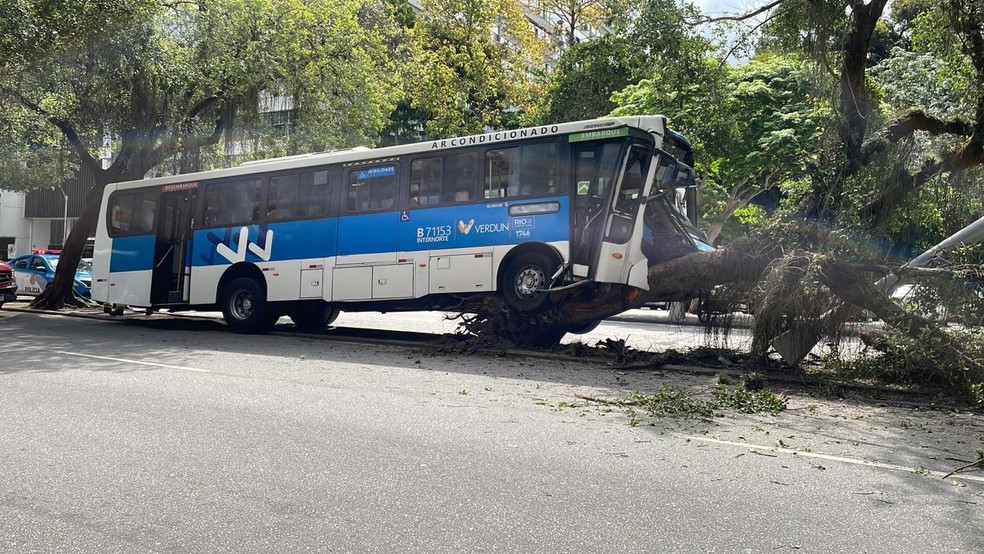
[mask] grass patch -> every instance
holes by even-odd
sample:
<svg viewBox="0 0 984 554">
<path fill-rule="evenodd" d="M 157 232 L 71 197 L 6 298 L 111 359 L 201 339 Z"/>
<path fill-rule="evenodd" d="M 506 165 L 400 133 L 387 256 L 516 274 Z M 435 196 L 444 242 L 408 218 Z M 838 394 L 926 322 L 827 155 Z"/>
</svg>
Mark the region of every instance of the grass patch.
<svg viewBox="0 0 984 554">
<path fill-rule="evenodd" d="M 713 388 L 710 399 L 677 386 L 663 385 L 656 392 L 647 394 L 636 392 L 628 394 L 625 398 L 612 400 L 589 397 L 579 397 L 585 400 L 610 406 L 614 405 L 624 410 L 632 426 L 639 425 L 641 414 L 654 419 L 672 418 L 708 420 L 716 416 L 723 416 L 725 412 L 734 412 L 744 414 L 754 414 L 761 413 L 777 415 L 786 409 L 786 399 L 767 390 L 752 390 L 719 384 Z"/>
</svg>

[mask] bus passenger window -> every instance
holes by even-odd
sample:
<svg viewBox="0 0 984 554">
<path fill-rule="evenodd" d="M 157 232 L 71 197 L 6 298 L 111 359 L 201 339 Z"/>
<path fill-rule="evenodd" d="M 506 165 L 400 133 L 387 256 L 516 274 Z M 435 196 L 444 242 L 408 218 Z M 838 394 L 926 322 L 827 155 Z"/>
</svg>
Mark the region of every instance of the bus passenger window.
<svg viewBox="0 0 984 554">
<path fill-rule="evenodd" d="M 429 158 L 413 160 L 411 164 L 410 185 L 410 207 L 433 205 L 441 202 L 441 191 L 442 157 Z"/>
<path fill-rule="evenodd" d="M 323 217 L 329 214 L 329 197 L 328 170 L 302 173 L 300 177 L 297 204 L 295 208 L 295 218 Z"/>
<path fill-rule="evenodd" d="M 112 198 L 109 211 L 110 217 L 110 235 L 115 236 L 150 234 L 154 232 L 154 225 L 158 196 L 158 190 L 133 193 L 114 194 Z"/>
<path fill-rule="evenodd" d="M 298 215 L 295 211 L 298 189 L 298 175 L 287 175 L 283 176 L 271 177 L 269 183 L 267 210 L 267 218 L 271 221 L 280 221 L 294 217 Z"/>
<path fill-rule="evenodd" d="M 206 227 L 243 225 L 256 223 L 259 219 L 260 199 L 261 188 L 259 179 L 249 179 L 247 180 L 226 182 L 208 185 L 205 192 L 205 211 L 203 220 Z"/>
<path fill-rule="evenodd" d="M 487 152 L 484 169 L 485 175 L 485 198 L 495 198 L 555 194 L 559 192 L 558 179 L 558 148 L 556 142 L 543 142 L 507 149 L 491 150 Z"/>
<path fill-rule="evenodd" d="M 509 188 L 512 183 L 512 170 L 514 166 L 512 159 L 518 157 L 518 148 L 498 150 L 490 150 L 486 154 L 484 169 L 485 184 L 484 189 L 485 199 L 508 197 L 510 192 Z"/>
<path fill-rule="evenodd" d="M 527 196 L 535 196 L 557 193 L 558 153 L 556 141 L 547 143 L 532 144 L 521 147 L 521 167 L 519 183 L 519 189 L 514 195 Z"/>
<path fill-rule="evenodd" d="M 396 190 L 395 183 L 387 183 L 373 188 L 370 204 L 372 209 L 389 209 L 393 207 L 395 203 Z"/>
<path fill-rule="evenodd" d="M 392 165 L 353 170 L 349 172 L 347 200 L 347 210 L 351 212 L 380 210 L 395 207 L 396 191 L 396 167 Z"/>
<path fill-rule="evenodd" d="M 477 198 L 476 181 L 476 170 L 477 154 L 472 152 L 450 155 L 445 158 L 444 185 L 444 202 L 467 202 Z"/>
</svg>

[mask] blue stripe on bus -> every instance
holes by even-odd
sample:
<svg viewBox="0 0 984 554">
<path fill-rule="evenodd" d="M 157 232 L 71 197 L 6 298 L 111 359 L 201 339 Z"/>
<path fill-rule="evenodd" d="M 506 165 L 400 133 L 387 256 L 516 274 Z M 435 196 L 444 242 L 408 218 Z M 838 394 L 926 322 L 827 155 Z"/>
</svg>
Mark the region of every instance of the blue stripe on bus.
<svg viewBox="0 0 984 554">
<path fill-rule="evenodd" d="M 529 242 L 551 242 L 569 240 L 569 199 L 564 196 L 517 202 L 513 200 L 475 204 L 414 209 L 403 212 L 385 212 L 344 216 L 336 219 L 330 218 L 246 226 L 246 239 L 252 246 L 238 244 L 242 227 L 195 231 L 192 260 L 194 266 L 220 265 L 232 263 L 229 257 L 244 256 L 245 261 L 256 263 L 264 261 L 254 250 L 267 253 L 267 231 L 272 231 L 272 243 L 269 247 L 269 261 L 370 254 L 463 248 L 480 248 Z M 555 202 L 560 206 L 556 213 L 515 216 L 508 215 L 508 204 Z M 219 244 L 225 244 L 224 254 L 216 250 Z"/>
<path fill-rule="evenodd" d="M 385 212 L 342 217 L 338 219 L 338 236 L 337 253 L 342 256 L 349 255 L 393 252 L 395 258 L 397 247 L 397 226 L 400 220 L 400 212 L 391 212 Z"/>
<path fill-rule="evenodd" d="M 507 201 L 413 210 L 406 212 L 406 221 L 401 221 L 399 235 L 400 251 L 431 249 L 484 247 L 496 245 L 518 244 L 525 242 L 546 242 L 567 240 L 569 232 L 569 203 L 566 197 L 538 199 L 534 202 L 557 202 L 561 207 L 556 213 L 509 217 Z"/>
<path fill-rule="evenodd" d="M 253 249 L 239 244 L 240 232 L 241 227 L 208 229 L 195 231 L 192 249 L 192 266 L 220 265 L 233 263 L 216 249 L 219 244 L 225 244 L 228 249 L 237 254 L 242 252 L 245 256 L 245 261 L 256 263 L 264 261 L 254 250 L 264 251 L 269 247 L 270 257 L 267 261 L 275 261 L 335 256 L 336 226 L 334 219 L 314 219 L 308 220 L 247 226 L 247 243 L 254 245 Z M 273 232 L 271 245 L 266 244 L 267 231 Z"/>
<path fill-rule="evenodd" d="M 121 272 L 147 270 L 152 269 L 156 240 L 155 235 L 143 235 L 139 236 L 133 236 L 114 238 L 112 242 L 112 251 L 110 261 L 110 272 Z"/>
</svg>

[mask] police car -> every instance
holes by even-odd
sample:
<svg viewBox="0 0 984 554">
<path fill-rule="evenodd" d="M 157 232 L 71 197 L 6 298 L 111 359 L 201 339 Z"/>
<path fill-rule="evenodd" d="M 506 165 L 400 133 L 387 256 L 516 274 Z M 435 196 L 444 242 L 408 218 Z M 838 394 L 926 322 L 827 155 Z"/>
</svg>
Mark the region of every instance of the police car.
<svg viewBox="0 0 984 554">
<path fill-rule="evenodd" d="M 18 287 L 17 294 L 36 296 L 40 294 L 54 279 L 59 256 L 44 250 L 14 258 L 9 263 L 13 267 L 15 280 Z M 74 288 L 77 293 L 86 298 L 90 297 L 90 290 L 92 278 L 90 262 L 81 261 L 75 275 Z"/>
</svg>

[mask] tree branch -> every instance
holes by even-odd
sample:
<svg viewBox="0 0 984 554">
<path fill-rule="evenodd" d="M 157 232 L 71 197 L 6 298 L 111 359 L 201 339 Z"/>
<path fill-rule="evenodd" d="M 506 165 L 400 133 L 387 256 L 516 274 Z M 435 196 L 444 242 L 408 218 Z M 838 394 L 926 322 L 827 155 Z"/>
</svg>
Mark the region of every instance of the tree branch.
<svg viewBox="0 0 984 554">
<path fill-rule="evenodd" d="M 75 152 L 79 155 L 81 163 L 85 165 L 95 174 L 102 170 L 100 164 L 93 157 L 74 128 L 69 121 L 55 117 L 38 104 L 34 102 L 18 91 L 4 87 L 0 89 L 0 93 L 13 99 L 23 107 L 35 113 L 60 130 Z"/>
<path fill-rule="evenodd" d="M 894 143 L 913 135 L 917 131 L 924 131 L 934 136 L 945 134 L 952 134 L 970 137 L 974 131 L 973 125 L 965 121 L 957 119 L 945 120 L 931 116 L 924 111 L 916 109 L 909 112 L 899 119 L 888 126 L 886 138 Z"/>
<path fill-rule="evenodd" d="M 820 280 L 835 294 L 848 303 L 869 311 L 887 324 L 913 338 L 922 342 L 925 347 L 933 351 L 939 360 L 954 362 L 960 366 L 961 370 L 953 370 L 946 376 L 954 383 L 964 384 L 984 381 L 984 367 L 966 353 L 958 342 L 931 322 L 917 315 L 909 313 L 898 306 L 874 284 L 869 281 L 867 274 L 857 272 L 851 267 L 835 261 L 829 261 L 823 265 L 819 274 Z"/>
<path fill-rule="evenodd" d="M 722 16 L 715 17 L 699 18 L 693 22 L 687 23 L 694 25 L 726 21 L 745 21 L 770 10 L 786 2 L 788 0 L 775 0 L 768 4 L 752 11 L 743 14 Z"/>
</svg>

